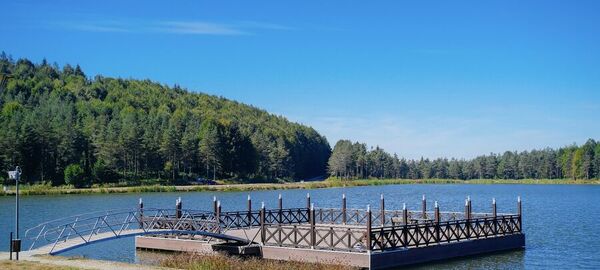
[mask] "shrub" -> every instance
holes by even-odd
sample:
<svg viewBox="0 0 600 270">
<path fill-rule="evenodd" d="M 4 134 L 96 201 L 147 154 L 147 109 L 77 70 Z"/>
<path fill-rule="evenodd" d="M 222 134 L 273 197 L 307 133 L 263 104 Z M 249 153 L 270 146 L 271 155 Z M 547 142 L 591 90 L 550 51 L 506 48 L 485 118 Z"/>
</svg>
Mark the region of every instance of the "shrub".
<svg viewBox="0 0 600 270">
<path fill-rule="evenodd" d="M 113 170 L 107 166 L 105 164 L 102 160 L 99 160 L 94 163 L 92 170 L 92 174 L 94 179 L 94 183 L 114 183 L 118 182 L 119 179 L 119 175 Z"/>
<path fill-rule="evenodd" d="M 64 173 L 64 177 L 66 184 L 72 185 L 77 188 L 86 186 L 89 184 L 86 180 L 85 173 L 84 171 L 79 164 L 70 164 L 65 168 Z"/>
</svg>

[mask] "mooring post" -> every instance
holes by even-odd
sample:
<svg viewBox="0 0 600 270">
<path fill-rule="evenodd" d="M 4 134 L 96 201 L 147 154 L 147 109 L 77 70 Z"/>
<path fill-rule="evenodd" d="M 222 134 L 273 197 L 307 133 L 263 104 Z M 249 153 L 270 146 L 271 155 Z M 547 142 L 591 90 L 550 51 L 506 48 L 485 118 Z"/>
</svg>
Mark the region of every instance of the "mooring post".
<svg viewBox="0 0 600 270">
<path fill-rule="evenodd" d="M 344 194 L 342 194 L 342 223 L 345 225 L 347 222 L 347 206 L 346 195 Z"/>
<path fill-rule="evenodd" d="M 316 228 L 315 211 L 314 204 L 311 204 L 309 209 L 310 213 L 310 218 L 311 234 L 310 241 L 311 249 L 315 249 L 316 243 Z"/>
<path fill-rule="evenodd" d="M 422 195 L 422 218 L 425 219 L 427 218 L 427 215 L 426 211 L 427 207 L 426 199 L 425 195 Z"/>
<path fill-rule="evenodd" d="M 179 197 L 176 201 L 176 218 L 179 219 L 182 217 L 182 208 L 181 197 Z"/>
<path fill-rule="evenodd" d="M 366 233 L 366 247 L 368 252 L 370 252 L 372 249 L 371 237 L 372 227 L 371 229 L 372 221 L 372 217 L 371 212 L 370 205 L 367 205 L 367 209 L 366 214 L 367 215 L 366 228 L 367 232 Z"/>
<path fill-rule="evenodd" d="M 380 220 L 381 218 L 381 226 L 384 226 L 386 221 L 385 212 L 385 201 L 383 193 L 380 196 L 380 201 L 381 215 Z"/>
<path fill-rule="evenodd" d="M 248 214 L 247 212 L 248 225 L 249 227 L 252 226 L 252 203 L 250 194 L 248 194 L 247 201 L 247 206 Z"/>
<path fill-rule="evenodd" d="M 283 201 L 282 196 L 283 195 L 279 194 L 278 199 L 278 223 L 282 224 L 282 217 Z"/>
<path fill-rule="evenodd" d="M 434 204 L 434 214 L 435 228 L 436 240 L 439 244 L 440 240 L 440 215 L 439 206 L 437 201 L 435 201 Z"/>
<path fill-rule="evenodd" d="M 266 236 L 265 231 L 265 203 L 263 202 L 261 203 L 260 218 L 261 236 L 261 242 L 263 246 L 265 243 Z"/>
<path fill-rule="evenodd" d="M 495 198 L 492 198 L 492 206 L 493 224 L 493 230 L 494 234 L 497 234 L 497 209 L 496 202 Z"/>
<path fill-rule="evenodd" d="M 142 198 L 139 198 L 139 205 L 138 203 L 139 211 L 139 226 L 141 230 L 143 227 L 143 207 L 144 207 Z"/>
</svg>

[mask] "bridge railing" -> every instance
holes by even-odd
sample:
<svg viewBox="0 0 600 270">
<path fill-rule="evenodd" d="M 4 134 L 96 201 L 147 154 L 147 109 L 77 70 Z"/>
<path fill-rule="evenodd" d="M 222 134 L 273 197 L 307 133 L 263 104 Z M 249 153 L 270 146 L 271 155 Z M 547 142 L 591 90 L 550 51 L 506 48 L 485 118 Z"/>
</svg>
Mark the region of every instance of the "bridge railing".
<svg viewBox="0 0 600 270">
<path fill-rule="evenodd" d="M 24 238 L 30 243 L 29 250 L 44 246 L 50 246 L 50 254 L 56 246 L 71 240 L 76 240 L 82 244 L 88 243 L 106 237 L 118 237 L 132 233 L 146 233 L 152 231 L 196 231 L 217 232 L 219 227 L 213 215 L 209 212 L 167 209 L 136 209 L 132 210 L 118 210 L 94 212 L 59 219 L 43 223 L 27 230 Z"/>
</svg>

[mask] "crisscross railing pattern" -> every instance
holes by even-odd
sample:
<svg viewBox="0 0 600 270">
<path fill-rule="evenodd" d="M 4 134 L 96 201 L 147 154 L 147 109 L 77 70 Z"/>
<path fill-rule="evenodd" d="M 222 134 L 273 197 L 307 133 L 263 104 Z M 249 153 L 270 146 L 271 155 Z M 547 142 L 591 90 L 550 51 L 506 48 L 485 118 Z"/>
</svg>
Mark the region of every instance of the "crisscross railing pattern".
<svg viewBox="0 0 600 270">
<path fill-rule="evenodd" d="M 354 227 L 334 225 L 325 225 L 321 224 L 313 226 L 304 224 L 294 225 L 271 224 L 265 227 L 265 238 L 264 245 L 270 245 L 287 247 L 320 249 L 335 250 L 340 250 L 362 252 L 366 251 L 365 246 L 366 240 L 366 229 L 363 227 Z"/>
<path fill-rule="evenodd" d="M 465 220 L 454 220 L 435 223 L 408 224 L 397 226 L 390 226 L 374 228 L 371 231 L 371 242 L 372 250 L 385 250 L 403 247 L 404 248 L 416 247 L 433 245 L 443 243 L 457 242 L 465 240 L 495 237 L 510 234 L 521 233 L 521 220 L 519 215 L 502 215 L 494 217 L 484 217 Z"/>
<path fill-rule="evenodd" d="M 136 209 L 132 210 L 116 210 L 88 213 L 46 222 L 27 230 L 24 238 L 30 242 L 29 249 L 44 248 L 49 253 L 74 246 L 79 246 L 109 238 L 117 238 L 129 235 L 159 233 L 204 234 L 219 237 L 219 223 L 217 223 L 213 213 L 200 211 L 164 209 Z"/>
</svg>

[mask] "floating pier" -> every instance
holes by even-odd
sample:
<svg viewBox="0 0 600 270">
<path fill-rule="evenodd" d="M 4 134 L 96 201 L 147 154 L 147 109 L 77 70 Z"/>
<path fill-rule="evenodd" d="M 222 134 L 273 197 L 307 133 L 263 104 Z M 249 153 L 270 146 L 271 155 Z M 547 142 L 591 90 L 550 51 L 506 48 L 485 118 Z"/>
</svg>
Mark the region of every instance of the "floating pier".
<svg viewBox="0 0 600 270">
<path fill-rule="evenodd" d="M 283 208 L 283 197 L 279 195 L 277 209 L 267 209 L 263 203 L 259 210 L 252 209 L 252 201 L 248 195 L 247 211 L 223 211 L 221 203 L 214 197 L 212 211 L 183 210 L 181 199 L 177 199 L 174 213 L 153 213 L 147 217 L 141 199 L 138 214 L 139 227 L 146 231 L 158 232 L 162 230 L 168 233 L 142 234 L 136 237 L 136 248 L 142 249 L 195 252 L 205 252 L 224 251 L 231 254 L 254 255 L 269 259 L 342 264 L 371 269 L 382 269 L 440 260 L 515 249 L 525 248 L 525 236 L 522 232 L 522 214 L 521 199 L 517 198 L 516 213 L 498 213 L 495 198 L 491 201 L 489 213 L 476 213 L 472 211 L 472 202 L 470 198 L 465 199 L 464 211 L 458 212 L 441 211 L 441 206 L 435 201 L 433 211 L 428 211 L 426 197 L 423 196 L 421 210 L 410 210 L 404 205 L 402 210 L 388 210 L 385 206 L 385 197 L 381 195 L 379 208 L 353 209 L 347 208 L 346 196 L 342 195 L 340 208 L 317 208 L 307 193 L 305 208 Z"/>
</svg>

